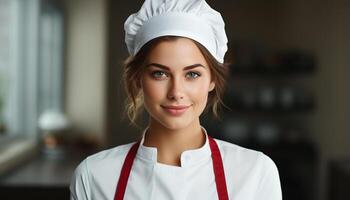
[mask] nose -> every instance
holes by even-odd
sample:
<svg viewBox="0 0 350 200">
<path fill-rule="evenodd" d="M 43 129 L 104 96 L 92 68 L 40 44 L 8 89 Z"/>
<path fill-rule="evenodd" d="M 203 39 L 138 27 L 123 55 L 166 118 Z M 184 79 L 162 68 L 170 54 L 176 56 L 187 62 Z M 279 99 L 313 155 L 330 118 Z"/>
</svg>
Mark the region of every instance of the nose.
<svg viewBox="0 0 350 200">
<path fill-rule="evenodd" d="M 171 79 L 169 86 L 167 97 L 172 100 L 176 100 L 177 101 L 184 98 L 184 89 L 183 80 L 179 79 L 181 78 L 177 78 L 173 77 L 175 78 Z"/>
</svg>

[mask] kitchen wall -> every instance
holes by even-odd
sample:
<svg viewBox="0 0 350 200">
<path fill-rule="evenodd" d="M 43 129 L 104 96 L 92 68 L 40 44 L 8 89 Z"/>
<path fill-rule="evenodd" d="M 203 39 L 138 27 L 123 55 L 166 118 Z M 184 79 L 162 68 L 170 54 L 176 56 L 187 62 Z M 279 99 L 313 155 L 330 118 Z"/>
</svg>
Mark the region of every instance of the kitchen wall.
<svg viewBox="0 0 350 200">
<path fill-rule="evenodd" d="M 319 69 L 312 82 L 312 86 L 317 93 L 318 107 L 312 121 L 313 132 L 315 140 L 320 144 L 322 152 L 329 156 L 343 156 L 348 155 L 349 147 L 349 134 L 347 134 L 349 127 L 347 119 L 350 113 L 348 102 L 350 97 L 350 92 L 349 87 L 350 81 L 347 75 L 350 71 L 348 65 L 350 60 L 347 55 L 350 51 L 349 41 L 348 36 L 350 32 L 348 21 L 350 8 L 348 2 L 341 0 L 335 1 L 324 1 L 321 3 L 318 1 L 297 1 L 289 2 L 286 7 L 286 26 L 283 35 L 286 46 L 292 44 L 295 46 L 313 51 L 317 56 Z"/>
<path fill-rule="evenodd" d="M 65 54 L 66 58 L 65 67 L 65 110 L 69 119 L 72 121 L 74 131 L 88 134 L 98 140 L 98 143 L 104 143 L 105 139 L 106 131 L 105 123 L 106 119 L 106 73 L 107 33 L 106 29 L 107 17 L 106 0 L 73 0 L 75 1 L 65 0 L 66 24 L 66 49 Z"/>
<path fill-rule="evenodd" d="M 350 8 L 350 2 L 344 0 L 328 1 L 318 1 L 314 0 L 304 1 L 299 0 L 288 2 L 285 7 L 285 28 L 283 34 L 283 39 L 286 45 L 291 45 L 310 50 L 316 54 L 318 62 L 318 72 L 310 83 L 316 92 L 318 104 L 314 114 L 309 118 L 311 131 L 314 141 L 320 146 L 320 176 L 321 184 L 319 192 L 319 199 L 324 199 L 327 195 L 327 165 L 330 160 L 349 157 L 350 144 L 349 125 L 348 121 L 350 114 L 350 107 L 348 103 L 350 99 L 350 89 L 349 91 L 350 80 L 348 76 L 350 72 L 349 67 L 350 60 L 348 55 L 350 51 L 349 40 L 350 28 L 349 30 Z"/>
</svg>

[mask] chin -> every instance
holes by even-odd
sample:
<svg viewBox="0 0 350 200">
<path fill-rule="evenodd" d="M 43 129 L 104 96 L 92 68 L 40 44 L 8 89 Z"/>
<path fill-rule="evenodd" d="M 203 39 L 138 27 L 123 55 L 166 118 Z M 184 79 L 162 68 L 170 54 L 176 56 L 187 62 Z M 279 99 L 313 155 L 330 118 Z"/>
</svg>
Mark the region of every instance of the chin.
<svg viewBox="0 0 350 200">
<path fill-rule="evenodd" d="M 164 127 L 168 129 L 173 130 L 183 129 L 189 126 L 193 121 L 193 119 L 180 118 L 176 119 L 171 119 L 173 118 L 168 119 L 162 118 L 162 120 L 155 119 L 153 119 L 158 121 L 156 122 L 160 124 Z"/>
</svg>

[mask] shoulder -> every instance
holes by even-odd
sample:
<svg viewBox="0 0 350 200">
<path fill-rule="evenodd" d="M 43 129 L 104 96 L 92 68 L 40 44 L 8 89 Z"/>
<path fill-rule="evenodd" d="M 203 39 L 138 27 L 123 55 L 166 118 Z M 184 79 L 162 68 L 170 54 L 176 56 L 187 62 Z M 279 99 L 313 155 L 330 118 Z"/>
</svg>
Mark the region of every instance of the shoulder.
<svg viewBox="0 0 350 200">
<path fill-rule="evenodd" d="M 108 149 L 98 152 L 87 157 L 82 161 L 80 163 L 75 170 L 74 174 L 76 179 L 78 176 L 82 177 L 87 177 L 84 179 L 88 180 L 88 176 L 92 173 L 93 173 L 110 169 L 116 169 L 120 168 L 129 150 L 135 142 L 130 143 L 121 145 Z"/>
<path fill-rule="evenodd" d="M 75 199 L 90 199 L 96 185 L 100 186 L 107 183 L 106 187 L 110 187 L 109 181 L 114 181 L 120 170 L 123 164 L 125 158 L 129 150 L 135 142 L 117 146 L 116 147 L 101 151 L 85 158 L 76 168 L 72 177 L 70 185 L 71 196 Z"/>
<path fill-rule="evenodd" d="M 117 160 L 123 160 L 126 155 L 132 146 L 132 145 L 136 143 L 137 142 L 132 142 L 130 143 L 121 145 L 108 149 L 98 152 L 87 157 L 86 159 L 88 163 L 93 163 L 102 161 Z"/>
<path fill-rule="evenodd" d="M 282 196 L 280 183 L 279 174 L 277 167 L 273 160 L 268 156 L 262 152 L 240 146 L 235 144 L 220 140 L 215 139 L 219 147 L 224 164 L 225 172 L 229 178 L 228 180 L 240 180 L 244 179 L 245 184 L 251 191 L 255 191 L 254 194 L 258 199 L 266 199 L 281 200 Z M 239 183 L 229 181 L 229 183 L 233 188 L 235 183 L 238 188 Z"/>
<path fill-rule="evenodd" d="M 104 170 L 111 167 L 113 169 L 118 169 L 118 167 L 121 167 L 128 152 L 132 146 L 132 145 L 136 143 L 137 142 L 132 142 L 130 143 L 121 145 L 108 149 L 98 152 L 87 157 L 83 162 L 85 162 L 87 167 L 87 168 L 96 170 Z"/>
<path fill-rule="evenodd" d="M 248 168 L 253 168 L 260 171 L 273 170 L 277 170 L 277 168 L 274 162 L 270 157 L 263 153 L 263 152 L 247 148 L 225 141 L 217 139 L 215 139 L 219 147 L 224 162 L 234 165 L 246 166 Z"/>
<path fill-rule="evenodd" d="M 247 148 L 240 146 L 236 144 L 225 141 L 219 139 L 215 139 L 215 140 L 217 143 L 221 153 L 221 155 L 223 158 L 224 159 L 228 159 L 233 158 L 238 161 L 246 161 L 244 162 L 251 161 L 255 161 L 259 160 L 263 153 L 262 152 Z"/>
</svg>

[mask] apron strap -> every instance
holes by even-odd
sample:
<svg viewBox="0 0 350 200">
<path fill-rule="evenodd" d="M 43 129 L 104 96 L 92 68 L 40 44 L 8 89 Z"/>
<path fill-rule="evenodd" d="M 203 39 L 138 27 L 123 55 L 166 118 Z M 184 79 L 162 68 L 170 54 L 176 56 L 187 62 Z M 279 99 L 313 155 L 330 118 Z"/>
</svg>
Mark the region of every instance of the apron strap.
<svg viewBox="0 0 350 200">
<path fill-rule="evenodd" d="M 138 141 L 132 146 L 127 155 L 124 162 L 119 179 L 117 186 L 116 191 L 114 198 L 114 200 L 123 200 L 127 184 L 128 180 L 135 157 L 136 157 L 136 155 L 140 141 Z"/>
<path fill-rule="evenodd" d="M 209 140 L 209 144 L 211 149 L 212 155 L 213 165 L 215 176 L 216 186 L 218 194 L 219 200 L 229 200 L 228 195 L 226 184 L 225 176 L 224 171 L 222 159 L 220 151 L 216 142 L 212 137 L 208 136 Z"/>
<path fill-rule="evenodd" d="M 212 155 L 213 167 L 215 176 L 216 186 L 218 194 L 219 200 L 229 200 L 227 190 L 225 177 L 222 159 L 220 151 L 216 142 L 213 138 L 208 135 L 209 143 L 211 149 Z M 124 162 L 119 179 L 114 197 L 114 200 L 123 200 L 128 180 L 130 174 L 134 159 L 136 156 L 137 151 L 140 144 L 140 140 L 132 146 L 127 155 Z"/>
</svg>

